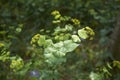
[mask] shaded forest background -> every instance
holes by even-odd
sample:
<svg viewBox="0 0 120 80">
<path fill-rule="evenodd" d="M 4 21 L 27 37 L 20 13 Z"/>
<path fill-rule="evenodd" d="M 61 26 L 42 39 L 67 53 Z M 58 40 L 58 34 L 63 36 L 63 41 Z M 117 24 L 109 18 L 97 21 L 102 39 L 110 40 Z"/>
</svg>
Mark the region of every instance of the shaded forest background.
<svg viewBox="0 0 120 80">
<path fill-rule="evenodd" d="M 89 41 L 90 40 L 83 40 L 79 47 L 72 52 L 67 55 L 67 63 L 63 64 L 64 67 L 59 67 L 58 69 L 60 74 L 61 74 L 60 78 L 54 80 L 109 80 L 120 80 L 120 36 L 120 4 L 120 0 L 63 0 L 10 0 L 0 0 L 0 48 L 1 52 L 0 55 L 2 55 L 2 44 L 5 44 L 5 49 L 10 51 L 10 56 L 18 55 L 24 60 L 27 65 L 27 61 L 31 59 L 34 63 L 35 58 L 33 58 L 34 53 L 39 53 L 38 49 L 33 50 L 30 43 L 31 39 L 35 34 L 39 33 L 43 35 L 47 34 L 49 36 L 53 31 L 55 25 L 51 23 L 53 18 L 50 13 L 54 10 L 58 10 L 63 15 L 74 17 L 80 20 L 81 27 L 85 26 L 89 26 L 94 30 L 95 34 L 94 39 Z M 30 68 L 26 71 L 24 76 L 19 74 L 14 73 L 8 66 L 10 63 L 9 61 L 7 62 L 0 61 L 0 80 L 39 80 L 37 79 L 29 79 L 29 71 L 36 70 L 40 71 L 39 70 L 39 66 L 38 68 L 37 63 L 30 66 Z M 47 75 L 48 79 L 42 79 L 45 80 L 50 80 L 49 75 L 48 77 Z M 91 74 L 93 78 L 89 78 Z M 54 76 L 56 75 L 51 75 Z M 53 80 L 55 79 L 50 79 Z"/>
</svg>

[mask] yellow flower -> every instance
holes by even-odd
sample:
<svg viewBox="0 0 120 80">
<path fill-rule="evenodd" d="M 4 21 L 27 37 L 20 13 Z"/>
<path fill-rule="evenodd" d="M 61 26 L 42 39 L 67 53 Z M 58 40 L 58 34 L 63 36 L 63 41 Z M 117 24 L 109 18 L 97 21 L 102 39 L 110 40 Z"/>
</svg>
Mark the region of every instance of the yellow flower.
<svg viewBox="0 0 120 80">
<path fill-rule="evenodd" d="M 40 36 L 40 34 L 37 34 L 33 36 L 31 42 L 29 42 L 33 45 L 34 44 L 35 46 L 35 43 L 39 40 Z"/>
<path fill-rule="evenodd" d="M 72 21 L 75 25 L 79 25 L 80 23 L 81 22 L 77 19 L 75 18 L 70 20 L 72 20 Z"/>
<path fill-rule="evenodd" d="M 55 10 L 51 12 L 51 15 L 59 15 L 60 14 L 59 11 Z"/>
<path fill-rule="evenodd" d="M 10 68 L 14 70 L 12 71 L 14 71 L 18 70 L 22 68 L 24 64 L 22 59 L 21 58 L 17 58 L 19 59 L 13 60 L 12 61 L 10 65 Z"/>
<path fill-rule="evenodd" d="M 85 28 L 91 36 L 94 36 L 95 34 L 93 30 L 88 26 L 85 27 Z"/>
<path fill-rule="evenodd" d="M 62 16 L 59 14 L 57 15 L 55 15 L 55 19 L 58 19 Z"/>
</svg>

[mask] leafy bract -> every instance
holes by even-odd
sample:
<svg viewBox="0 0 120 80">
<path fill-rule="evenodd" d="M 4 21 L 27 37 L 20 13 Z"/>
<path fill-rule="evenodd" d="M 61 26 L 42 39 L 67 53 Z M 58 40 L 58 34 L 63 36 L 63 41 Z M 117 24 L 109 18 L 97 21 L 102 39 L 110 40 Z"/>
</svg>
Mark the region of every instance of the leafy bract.
<svg viewBox="0 0 120 80">
<path fill-rule="evenodd" d="M 81 42 L 80 38 L 76 35 L 72 35 L 72 40 L 75 42 Z"/>
<path fill-rule="evenodd" d="M 71 40 L 64 40 L 66 41 L 61 41 L 52 45 L 53 46 L 47 46 L 49 47 L 45 48 L 44 55 L 46 59 L 46 62 L 51 63 L 57 63 L 55 62 L 59 63 L 57 62 L 62 63 L 60 62 L 65 61 L 63 60 L 65 55 L 66 55 L 66 53 L 73 51 L 78 45 L 79 44 L 75 43 Z"/>
<path fill-rule="evenodd" d="M 88 37 L 87 31 L 83 28 L 83 29 L 78 30 L 78 33 L 79 37 L 84 38 L 82 39 L 87 39 Z"/>
</svg>

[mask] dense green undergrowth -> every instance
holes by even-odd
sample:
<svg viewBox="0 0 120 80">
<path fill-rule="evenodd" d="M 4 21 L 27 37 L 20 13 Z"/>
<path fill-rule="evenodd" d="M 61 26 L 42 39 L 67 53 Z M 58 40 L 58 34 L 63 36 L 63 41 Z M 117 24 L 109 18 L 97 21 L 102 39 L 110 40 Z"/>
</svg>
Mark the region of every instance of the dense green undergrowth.
<svg viewBox="0 0 120 80">
<path fill-rule="evenodd" d="M 113 30 L 113 26 L 115 25 L 116 17 L 119 12 L 119 4 L 120 4 L 119 0 L 112 0 L 108 1 L 102 0 L 92 1 L 88 0 L 84 1 L 80 0 L 67 0 L 63 1 L 53 0 L 27 0 L 29 1 L 21 0 L 15 0 L 11 1 L 7 0 L 8 1 L 1 0 L 0 5 L 1 9 L 0 10 L 0 80 L 120 80 L 120 74 L 119 69 L 120 71 L 120 62 L 115 60 L 116 61 L 112 61 L 113 57 L 110 51 L 108 51 L 106 46 L 109 42 L 110 38 L 110 34 L 111 34 Z M 53 11 L 50 16 L 50 12 L 55 9 L 58 10 Z"/>
</svg>

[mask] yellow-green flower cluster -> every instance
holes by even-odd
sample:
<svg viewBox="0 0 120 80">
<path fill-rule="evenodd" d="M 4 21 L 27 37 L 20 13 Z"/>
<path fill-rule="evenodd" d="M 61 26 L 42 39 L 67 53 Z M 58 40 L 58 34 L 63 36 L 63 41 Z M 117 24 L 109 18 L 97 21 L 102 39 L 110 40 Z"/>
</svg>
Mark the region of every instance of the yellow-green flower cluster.
<svg viewBox="0 0 120 80">
<path fill-rule="evenodd" d="M 90 35 L 94 36 L 95 34 L 93 30 L 89 27 L 88 26 L 84 28 L 89 32 Z"/>
<path fill-rule="evenodd" d="M 76 25 L 80 25 L 80 21 L 77 19 L 75 18 L 70 20 Z"/>
<path fill-rule="evenodd" d="M 23 69 L 24 64 L 22 59 L 20 58 L 13 60 L 12 61 L 10 65 L 10 68 L 13 69 L 14 72 L 21 69 L 22 67 Z"/>
<path fill-rule="evenodd" d="M 36 35 L 32 37 L 32 39 L 30 43 L 31 43 L 33 47 L 36 47 L 36 44 L 40 37 L 40 34 L 36 34 Z"/>
<path fill-rule="evenodd" d="M 56 10 L 51 13 L 54 17 L 55 19 L 59 19 L 61 16 L 60 12 Z"/>
<path fill-rule="evenodd" d="M 61 22 L 60 17 L 61 19 L 61 15 L 59 11 L 55 10 L 56 11 L 51 12 L 51 15 L 53 15 L 55 20 L 53 20 L 53 23 L 56 23 L 54 24 L 59 23 Z"/>
<path fill-rule="evenodd" d="M 55 40 L 59 41 L 63 41 L 69 39 L 70 35 L 69 33 L 66 34 L 62 33 L 60 34 L 55 36 Z"/>
<path fill-rule="evenodd" d="M 55 10 L 51 12 L 51 15 L 55 15 L 53 16 L 58 15 L 61 13 L 59 11 Z"/>
<path fill-rule="evenodd" d="M 94 31 L 88 26 L 86 27 L 85 28 L 85 29 L 90 36 L 93 36 L 89 38 L 91 39 L 89 40 L 92 40 L 94 35 L 95 35 Z"/>
</svg>

